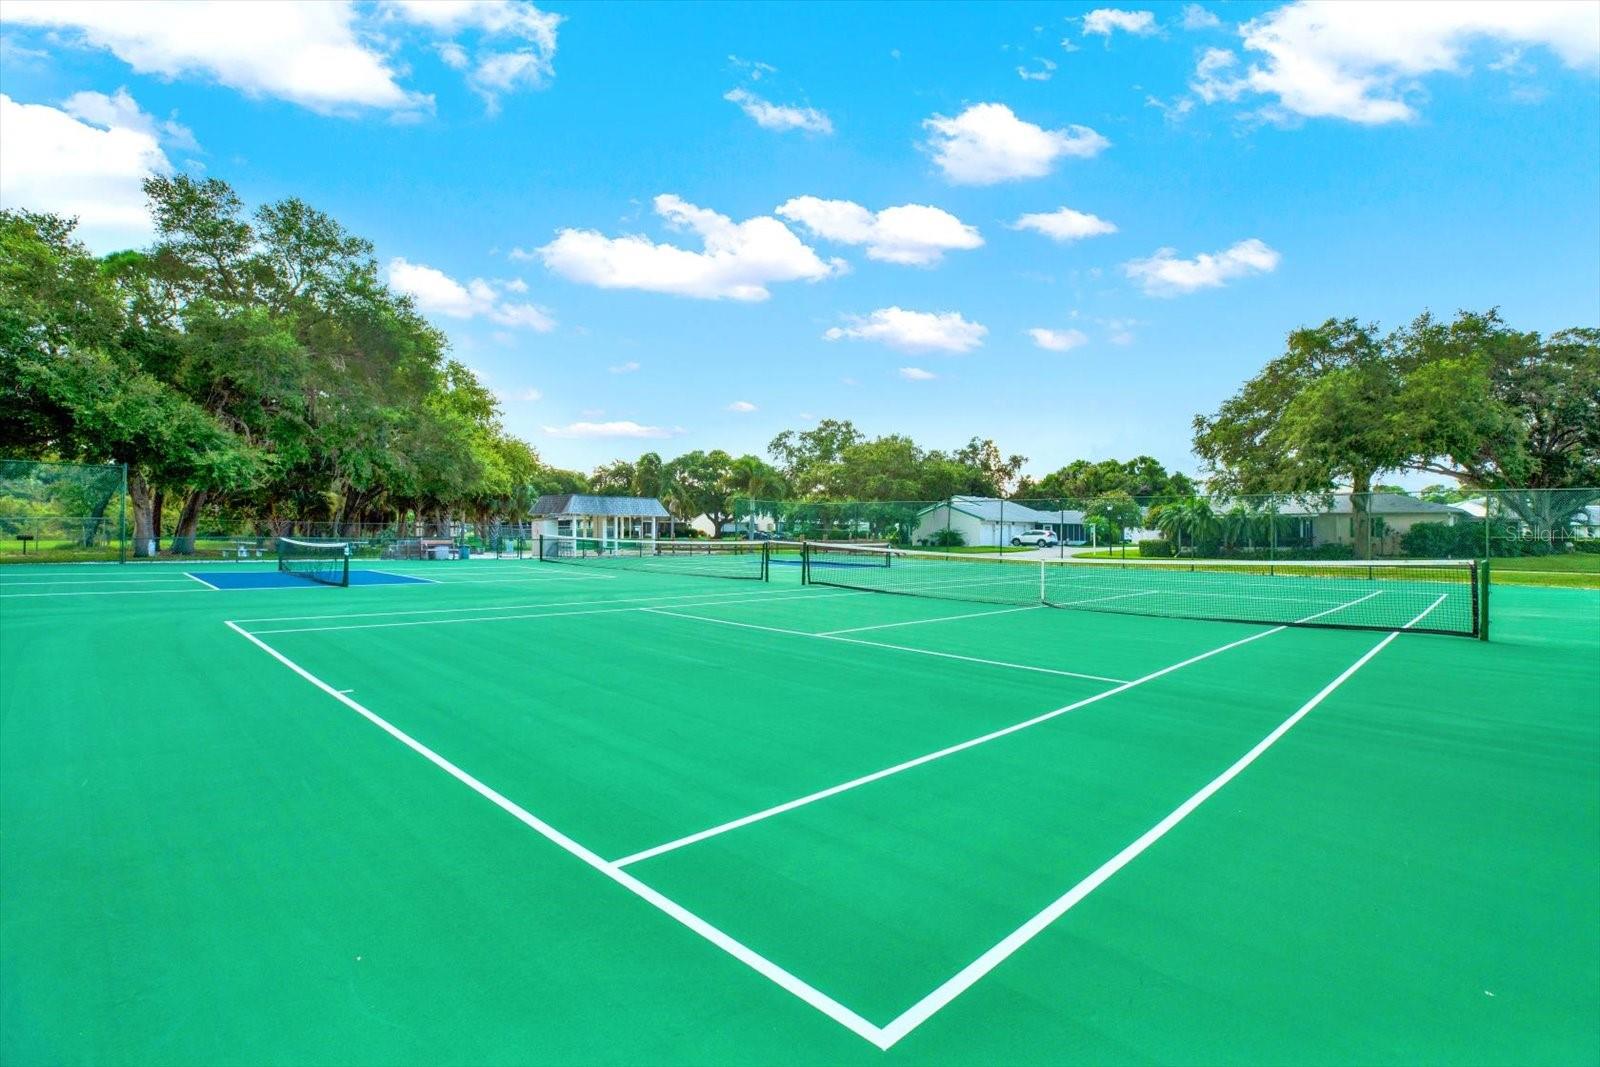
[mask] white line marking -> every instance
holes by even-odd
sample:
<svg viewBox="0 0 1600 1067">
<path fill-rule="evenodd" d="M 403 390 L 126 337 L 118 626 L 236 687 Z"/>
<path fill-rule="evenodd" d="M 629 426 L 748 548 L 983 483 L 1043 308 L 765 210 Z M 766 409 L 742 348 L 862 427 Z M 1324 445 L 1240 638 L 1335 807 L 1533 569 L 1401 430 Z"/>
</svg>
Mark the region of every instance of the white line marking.
<svg viewBox="0 0 1600 1067">
<path fill-rule="evenodd" d="M 177 576 L 160 578 L 122 578 L 118 577 L 82 579 L 84 578 L 64 579 L 51 577 L 14 579 L 8 578 L 0 582 L 0 588 L 7 588 L 16 586 L 41 585 L 115 584 L 117 585 L 132 584 L 181 583 L 186 575 L 180 572 Z"/>
<path fill-rule="evenodd" d="M 905 626 L 944 622 L 1024 611 L 1038 610 L 1046 605 L 1036 604 L 1022 607 L 1015 607 L 992 611 L 966 613 L 959 615 L 901 621 L 848 628 L 821 632 L 817 636 L 830 636 Z"/>
<path fill-rule="evenodd" d="M 1125 683 L 1126 679 L 984 658 L 834 635 L 830 633 L 818 633 L 687 614 L 663 607 L 642 609 L 647 612 L 695 621 L 780 634 L 833 641 L 867 647 L 886 649 L 1019 670 L 1118 684 Z M 712 605 L 669 605 L 673 608 L 683 606 L 716 606 Z"/>
<path fill-rule="evenodd" d="M 453 583 L 423 576 L 379 569 L 353 568 L 350 574 L 375 574 L 393 578 L 395 577 L 407 579 L 417 583 L 441 585 L 446 584 L 466 584 L 464 583 Z"/>
<path fill-rule="evenodd" d="M 1364 602 L 1382 594 L 1385 590 L 1379 590 L 1361 597 L 1297 620 L 1298 623 L 1304 623 Z"/>
<path fill-rule="evenodd" d="M 324 620 L 387 617 L 408 615 L 457 614 L 516 610 L 524 608 L 577 607 L 602 606 L 614 604 L 650 602 L 716 597 L 727 598 L 727 603 L 740 603 L 740 598 L 782 596 L 786 599 L 803 599 L 798 594 L 808 591 L 803 587 L 791 590 L 761 590 L 667 594 L 656 594 L 647 596 L 541 602 L 525 602 L 476 607 L 461 607 L 370 612 L 364 612 L 248 618 L 235 620 L 242 623 L 319 621 Z M 821 597 L 834 597 L 848 594 L 865 595 L 857 591 L 843 591 L 838 593 L 812 594 Z"/>
<path fill-rule="evenodd" d="M 214 591 L 221 591 L 219 587 L 200 578 L 195 573 L 185 572 L 184 576 L 193 580 L 204 586 L 208 589 Z"/>
<path fill-rule="evenodd" d="M 1064 607 L 1144 596 L 1155 595 L 1157 591 L 1153 590 L 1142 591 L 1118 594 L 1063 602 L 1053 601 L 1048 602 L 1051 606 Z"/>
<path fill-rule="evenodd" d="M 103 595 L 156 595 L 195 594 L 208 590 L 188 588 L 175 588 L 156 590 L 112 590 L 36 593 L 10 593 L 0 594 L 0 599 L 12 599 Z"/>
<path fill-rule="evenodd" d="M 1398 636 L 1398 632 L 1388 634 L 1228 768 L 1096 870 L 971 963 L 881 1029 L 885 1048 L 892 1046 L 999 965 L 1184 820 L 1203 803 L 1230 782 Z"/>
<path fill-rule="evenodd" d="M 1114 696 L 1226 651 L 1280 632 L 1287 627 L 1278 626 L 1226 644 L 1083 699 L 1031 718 L 792 800 L 627 856 L 614 861 L 617 866 L 624 867 L 796 809 L 1032 727 Z M 659 609 L 645 609 L 660 614 L 670 614 Z"/>
<path fill-rule="evenodd" d="M 626 607 L 597 607 L 571 611 L 546 611 L 465 618 L 412 620 L 391 622 L 267 629 L 251 631 L 262 634 L 325 632 L 469 624 L 613 613 L 642 612 L 652 610 L 647 606 L 630 606 Z M 809 600 L 849 594 L 816 594 L 801 596 L 774 597 L 763 600 L 734 600 L 716 599 L 675 606 L 713 606 L 787 602 L 797 600 Z M 703 594 L 703 596 L 720 597 L 724 594 Z"/>
<path fill-rule="evenodd" d="M 1438 598 L 1418 615 L 1405 625 L 1404 629 L 1409 629 L 1419 622 L 1447 599 L 1448 594 L 1441 594 Z"/>
<path fill-rule="evenodd" d="M 230 620 L 225 624 L 320 690 L 328 694 L 407 747 L 566 852 L 656 908 L 706 940 L 871 1043 L 886 1048 L 879 1028 L 843 1005 L 797 977 L 570 838 L 342 692 L 333 687 Z"/>
</svg>

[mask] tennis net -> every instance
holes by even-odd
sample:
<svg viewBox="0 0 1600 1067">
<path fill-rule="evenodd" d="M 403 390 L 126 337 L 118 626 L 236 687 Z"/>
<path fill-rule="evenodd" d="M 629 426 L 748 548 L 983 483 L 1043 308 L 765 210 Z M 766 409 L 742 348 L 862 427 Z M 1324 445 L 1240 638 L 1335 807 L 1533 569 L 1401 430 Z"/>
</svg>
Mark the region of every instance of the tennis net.
<svg viewBox="0 0 1600 1067">
<path fill-rule="evenodd" d="M 765 581 L 768 575 L 768 551 L 766 542 L 746 541 L 679 541 L 611 539 L 545 535 L 540 537 L 539 556 L 542 561 L 599 566 L 606 568 Z"/>
<path fill-rule="evenodd" d="M 348 542 L 305 541 L 281 537 L 277 539 L 278 570 L 314 582 L 344 587 L 349 585 L 349 565 L 352 545 Z"/>
<path fill-rule="evenodd" d="M 1474 560 L 1291 562 L 1079 559 L 1047 560 L 872 548 L 809 542 L 802 563 L 807 584 L 985 603 L 1045 606 L 1151 616 L 1303 626 L 1412 631 L 1478 636 L 1485 632 L 1482 570 Z"/>
</svg>

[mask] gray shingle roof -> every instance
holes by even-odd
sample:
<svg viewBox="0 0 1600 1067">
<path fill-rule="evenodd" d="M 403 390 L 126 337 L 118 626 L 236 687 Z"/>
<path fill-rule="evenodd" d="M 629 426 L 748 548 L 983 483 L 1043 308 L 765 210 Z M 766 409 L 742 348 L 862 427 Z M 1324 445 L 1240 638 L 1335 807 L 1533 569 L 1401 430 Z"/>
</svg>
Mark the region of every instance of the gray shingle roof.
<svg viewBox="0 0 1600 1067">
<path fill-rule="evenodd" d="M 986 522 L 1026 523 L 1036 525 L 1067 524 L 1083 524 L 1085 516 L 1082 511 L 1040 511 L 1015 502 L 992 498 L 969 496 L 956 496 L 951 498 L 950 504 L 956 511 L 965 513 Z M 944 506 L 942 503 L 923 509 L 923 514 Z"/>
<path fill-rule="evenodd" d="M 587 494 L 551 494 L 539 496 L 530 513 L 535 516 L 585 515 L 670 518 L 670 514 L 660 502 L 654 498 Z"/>
<path fill-rule="evenodd" d="M 1372 515 L 1435 514 L 1440 516 L 1465 514 L 1462 509 L 1400 494 L 1386 493 L 1373 493 L 1368 498 L 1368 513 Z M 1337 515 L 1352 514 L 1350 495 L 1340 494 L 1327 501 L 1313 497 L 1297 503 L 1285 503 L 1276 510 L 1279 514 L 1288 516 Z"/>
</svg>

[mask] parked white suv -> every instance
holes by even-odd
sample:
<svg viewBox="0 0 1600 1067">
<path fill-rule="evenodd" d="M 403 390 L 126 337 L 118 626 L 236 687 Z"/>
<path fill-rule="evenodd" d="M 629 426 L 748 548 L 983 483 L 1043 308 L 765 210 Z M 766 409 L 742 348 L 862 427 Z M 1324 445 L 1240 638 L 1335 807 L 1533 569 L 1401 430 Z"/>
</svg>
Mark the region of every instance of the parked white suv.
<svg viewBox="0 0 1600 1067">
<path fill-rule="evenodd" d="M 1059 546 L 1059 541 L 1054 532 L 1046 529 L 1036 529 L 1023 532 L 1011 539 L 1011 545 L 1016 546 L 1030 545 L 1038 548 L 1050 548 Z"/>
</svg>

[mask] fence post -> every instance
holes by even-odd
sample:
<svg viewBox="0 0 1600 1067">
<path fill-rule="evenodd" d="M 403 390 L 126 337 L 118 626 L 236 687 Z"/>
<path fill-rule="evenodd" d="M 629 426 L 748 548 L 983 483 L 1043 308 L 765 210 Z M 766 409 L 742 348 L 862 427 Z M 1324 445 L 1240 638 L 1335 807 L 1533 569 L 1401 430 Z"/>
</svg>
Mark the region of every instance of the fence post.
<svg viewBox="0 0 1600 1067">
<path fill-rule="evenodd" d="M 119 497 L 119 515 L 118 538 L 119 552 L 118 563 L 126 563 L 126 545 L 127 541 L 126 530 L 127 474 L 127 463 L 122 463 L 121 468 L 122 476 Z"/>
</svg>

